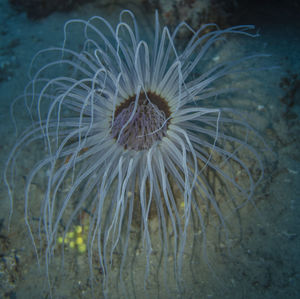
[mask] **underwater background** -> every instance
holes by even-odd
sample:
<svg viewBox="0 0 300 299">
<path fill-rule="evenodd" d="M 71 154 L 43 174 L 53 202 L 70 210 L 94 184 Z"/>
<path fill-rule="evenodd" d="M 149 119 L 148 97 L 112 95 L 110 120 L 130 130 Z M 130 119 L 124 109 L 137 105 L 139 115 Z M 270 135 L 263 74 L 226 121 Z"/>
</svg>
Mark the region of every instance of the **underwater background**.
<svg viewBox="0 0 300 299">
<path fill-rule="evenodd" d="M 263 154 L 265 175 L 253 198 L 254 206 L 250 203 L 241 209 L 231 223 L 233 234 L 229 250 L 219 239 L 217 227 L 212 230 L 207 247 L 212 266 L 208 267 L 200 253 L 194 251 L 192 260 L 185 266 L 182 274 L 185 285 L 184 298 L 300 298 L 300 236 L 300 153 L 300 23 L 299 19 L 300 5 L 295 1 L 203 1 L 192 0 L 154 1 L 147 0 L 131 1 L 65 1 L 52 2 L 52 6 L 44 1 L 13 1 L 0 0 L 0 172 L 16 139 L 16 131 L 12 121 L 10 105 L 21 94 L 29 80 L 28 71 L 33 57 L 37 51 L 54 46 L 61 47 L 64 39 L 63 25 L 70 19 L 87 19 L 95 15 L 103 16 L 113 24 L 117 24 L 121 9 L 131 9 L 141 23 L 141 36 L 149 34 L 153 25 L 155 8 L 159 11 L 161 22 L 171 27 L 185 19 L 195 30 L 204 23 L 217 23 L 222 28 L 243 24 L 254 24 L 260 34 L 256 39 L 231 36 L 229 46 L 220 50 L 219 56 L 235 59 L 235 53 L 264 53 L 272 55 L 263 64 L 280 68 L 261 71 L 252 71 L 242 75 L 236 86 L 244 92 L 243 97 L 232 100 L 232 106 L 242 111 L 272 150 Z M 0 186 L 0 298 L 49 298 L 47 281 L 44 274 L 44 268 L 38 269 L 36 256 L 24 220 L 24 189 L 16 190 L 13 212 L 8 231 L 10 204 L 2 176 Z M 91 298 L 86 251 L 66 246 L 64 261 L 62 268 L 61 250 L 50 268 L 55 290 L 54 298 Z M 167 293 L 158 277 L 151 277 L 145 293 L 143 281 L 145 271 L 141 252 L 133 246 L 127 253 L 136 256 L 134 267 L 126 269 L 129 289 L 127 294 L 123 294 L 121 289 L 112 290 L 111 298 L 176 298 L 176 287 Z M 20 183 L 24 182 L 36 158 L 41 155 L 41 148 L 31 147 L 22 152 L 22 164 L 18 172 Z M 18 104 L 13 108 L 19 132 L 31 123 L 24 106 Z M 45 186 L 36 183 L 31 206 L 34 210 L 34 202 L 38 202 L 44 194 Z M 103 298 L 100 290 L 95 292 L 95 298 Z M 79 228 L 74 227 L 74 234 L 81 237 Z M 101 269 L 99 269 L 99 289 L 101 285 Z"/>
</svg>

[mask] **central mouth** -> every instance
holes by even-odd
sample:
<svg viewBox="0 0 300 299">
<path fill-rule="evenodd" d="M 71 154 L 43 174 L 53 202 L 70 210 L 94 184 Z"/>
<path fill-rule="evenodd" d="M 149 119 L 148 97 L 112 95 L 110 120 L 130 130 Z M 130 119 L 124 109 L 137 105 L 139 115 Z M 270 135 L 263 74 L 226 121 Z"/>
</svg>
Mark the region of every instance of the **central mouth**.
<svg viewBox="0 0 300 299">
<path fill-rule="evenodd" d="M 126 149 L 138 151 L 150 149 L 151 146 L 156 142 L 161 140 L 166 134 L 171 113 L 170 112 L 170 108 L 167 101 L 162 97 L 152 92 L 143 93 L 138 96 L 138 99 L 136 95 L 130 97 L 118 106 L 116 108 L 112 122 L 111 134 L 116 141 Z"/>
</svg>

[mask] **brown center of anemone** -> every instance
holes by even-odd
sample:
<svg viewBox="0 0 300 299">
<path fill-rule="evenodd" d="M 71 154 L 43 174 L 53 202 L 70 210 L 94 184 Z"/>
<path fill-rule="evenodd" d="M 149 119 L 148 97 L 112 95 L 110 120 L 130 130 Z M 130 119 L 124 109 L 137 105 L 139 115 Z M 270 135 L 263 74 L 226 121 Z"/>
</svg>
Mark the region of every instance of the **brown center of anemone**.
<svg viewBox="0 0 300 299">
<path fill-rule="evenodd" d="M 136 99 L 136 95 L 132 96 L 116 107 L 114 118 L 112 121 L 112 135 L 115 140 L 126 149 L 130 149 L 138 151 L 148 149 L 156 142 L 161 140 L 166 134 L 170 115 L 171 115 L 169 105 L 165 99 L 152 92 L 141 93 L 138 99 Z"/>
</svg>

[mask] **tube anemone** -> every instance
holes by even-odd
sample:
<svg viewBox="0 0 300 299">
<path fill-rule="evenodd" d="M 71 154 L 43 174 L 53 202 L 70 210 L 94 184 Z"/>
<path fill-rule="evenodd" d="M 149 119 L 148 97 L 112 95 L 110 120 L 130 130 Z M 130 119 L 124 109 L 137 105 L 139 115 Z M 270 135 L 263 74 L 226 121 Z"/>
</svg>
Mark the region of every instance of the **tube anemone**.
<svg viewBox="0 0 300 299">
<path fill-rule="evenodd" d="M 87 244 L 90 268 L 96 260 L 103 271 L 103 290 L 108 291 L 108 284 L 114 253 L 120 247 L 122 252 L 119 270 L 121 280 L 130 240 L 130 229 L 139 225 L 145 254 L 145 273 L 147 280 L 154 235 L 149 224 L 153 218 L 157 222 L 162 256 L 166 259 L 171 254 L 174 258 L 174 272 L 178 282 L 181 278 L 181 272 L 188 233 L 192 226 L 192 217 L 200 228 L 203 244 L 206 239 L 205 211 L 212 210 L 226 231 L 226 218 L 217 197 L 217 188 L 225 191 L 235 210 L 250 200 L 257 184 L 263 176 L 263 167 L 258 154 L 248 141 L 250 134 L 255 133 L 238 112 L 231 108 L 220 107 L 217 100 L 218 96 L 233 89 L 220 87 L 216 82 L 225 76 L 243 71 L 243 64 L 257 56 L 253 55 L 233 61 L 216 63 L 208 69 L 202 67 L 212 47 L 229 34 L 256 36 L 248 32 L 253 26 L 238 26 L 223 30 L 214 25 L 206 25 L 195 31 L 185 23 L 179 24 L 172 33 L 166 26 L 161 29 L 157 13 L 155 19 L 154 38 L 149 42 L 140 38 L 136 19 L 132 12 L 123 10 L 119 22 L 114 29 L 103 17 L 93 17 L 87 21 L 71 20 L 65 24 L 65 40 L 62 48 L 51 48 L 38 52 L 33 61 L 33 65 L 46 54 L 52 60 L 39 68 L 26 88 L 24 94 L 26 106 L 33 120 L 32 125 L 20 136 L 7 161 L 4 178 L 13 203 L 14 182 L 13 169 L 19 164 L 18 159 L 23 149 L 42 140 L 45 146 L 45 154 L 27 175 L 25 190 L 25 220 L 35 247 L 37 237 L 46 239 L 46 262 L 47 268 L 57 246 L 57 239 L 63 230 L 65 238 L 70 228 L 77 223 L 83 210 L 89 215 Z M 39 236 L 36 236 L 30 208 L 31 187 L 36 177 L 45 177 L 45 191 L 40 206 Z M 84 38 L 80 52 L 67 48 L 68 27 L 81 25 Z M 178 33 L 183 29 L 189 31 L 191 36 L 187 43 L 179 45 Z M 216 177 L 215 184 L 211 183 L 209 173 Z"/>
</svg>

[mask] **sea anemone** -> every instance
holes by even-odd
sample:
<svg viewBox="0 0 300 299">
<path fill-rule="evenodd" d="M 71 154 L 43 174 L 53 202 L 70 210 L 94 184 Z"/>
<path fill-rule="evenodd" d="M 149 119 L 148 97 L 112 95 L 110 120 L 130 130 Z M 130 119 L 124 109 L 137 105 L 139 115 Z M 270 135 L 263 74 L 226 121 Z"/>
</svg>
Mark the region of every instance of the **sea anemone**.
<svg viewBox="0 0 300 299">
<path fill-rule="evenodd" d="M 25 193 L 25 221 L 38 256 L 37 238 L 46 240 L 45 256 L 47 268 L 58 246 L 57 238 L 65 237 L 70 228 L 78 224 L 81 213 L 89 215 L 88 225 L 87 248 L 91 273 L 96 259 L 103 276 L 103 290 L 109 293 L 108 284 L 115 251 L 120 249 L 123 255 L 119 262 L 119 276 L 121 281 L 130 241 L 131 227 L 140 227 L 141 242 L 145 255 L 145 282 L 149 276 L 149 265 L 155 238 L 159 240 L 163 259 L 173 256 L 175 277 L 180 287 L 184 252 L 187 241 L 188 231 L 197 226 L 201 229 L 200 237 L 204 245 L 206 241 L 206 212 L 216 215 L 227 236 L 226 216 L 217 195 L 236 211 L 251 199 L 256 186 L 263 176 L 263 167 L 259 155 L 249 141 L 256 133 L 239 112 L 232 108 L 221 107 L 219 101 L 220 95 L 233 93 L 232 85 L 218 85 L 219 79 L 251 68 L 243 66 L 259 55 L 254 55 L 225 62 L 214 58 L 209 52 L 225 42 L 225 36 L 231 34 L 255 36 L 249 32 L 253 26 L 237 26 L 222 30 L 213 24 L 205 25 L 195 31 L 184 22 L 179 24 L 172 32 L 166 27 L 161 28 L 157 12 L 155 18 L 154 38 L 141 39 L 134 14 L 126 9 L 120 13 L 120 19 L 115 28 L 104 18 L 96 16 L 87 20 L 70 20 L 64 26 L 65 38 L 62 48 L 51 48 L 38 52 L 32 63 L 32 68 L 48 56 L 49 61 L 35 72 L 24 93 L 26 107 L 32 118 L 32 125 L 20 135 L 7 161 L 4 177 L 13 206 L 15 184 L 14 175 L 23 150 L 42 140 L 45 150 L 31 171 L 26 174 Z M 45 179 L 45 192 L 39 205 L 38 230 L 34 223 L 30 197 L 32 184 L 35 179 L 41 181 Z M 70 26 L 80 26 L 83 34 L 82 47 L 79 52 L 67 47 Z M 154 235 L 149 223 L 154 220 L 158 222 L 158 229 Z M 191 37 L 185 42 L 178 35 L 183 31 Z"/>
</svg>

